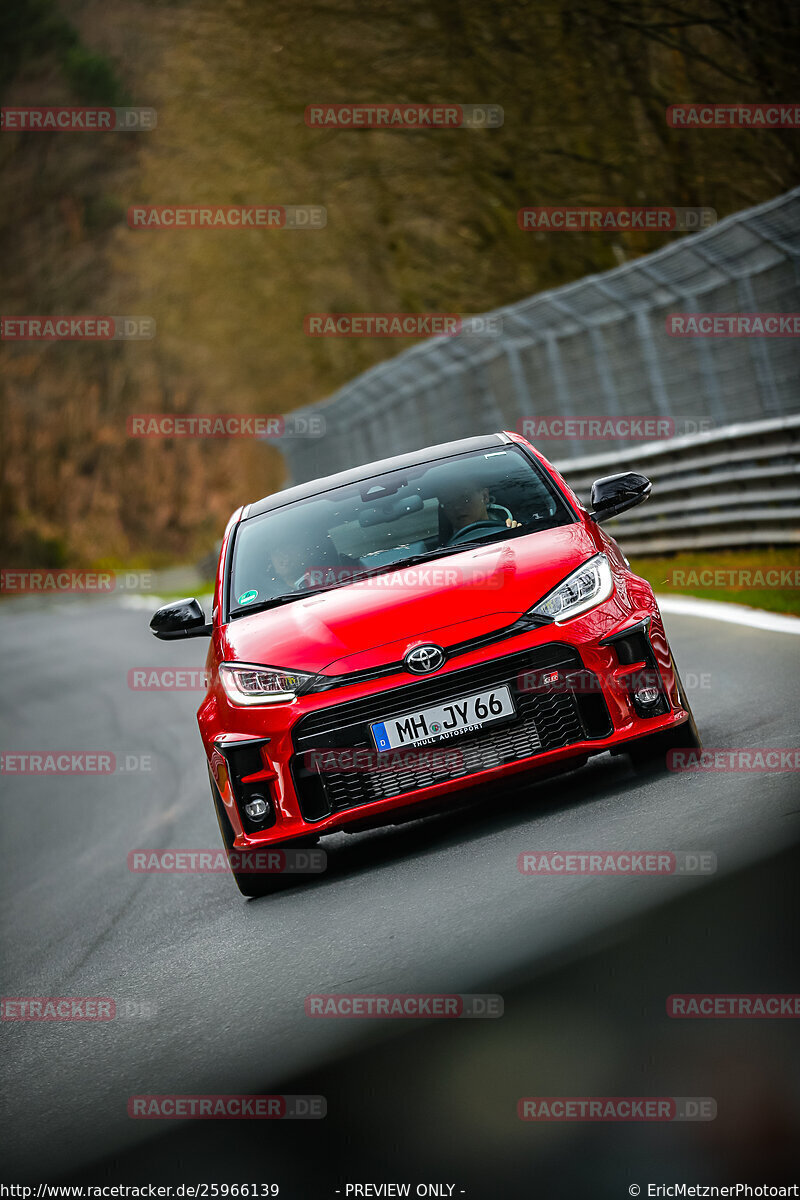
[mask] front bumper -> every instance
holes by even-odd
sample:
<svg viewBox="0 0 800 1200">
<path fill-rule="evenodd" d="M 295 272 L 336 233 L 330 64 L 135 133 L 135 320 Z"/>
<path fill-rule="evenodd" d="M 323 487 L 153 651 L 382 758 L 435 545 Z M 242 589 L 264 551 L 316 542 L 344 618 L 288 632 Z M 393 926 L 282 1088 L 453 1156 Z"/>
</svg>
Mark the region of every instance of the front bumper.
<svg viewBox="0 0 800 1200">
<path fill-rule="evenodd" d="M 450 659 L 438 672 L 423 678 L 398 673 L 300 697 L 291 704 L 244 710 L 227 705 L 223 695 L 210 693 L 198 714 L 203 742 L 239 848 L 262 846 L 402 816 L 400 811 L 428 804 L 466 788 L 525 772 L 553 770 L 686 720 L 689 714 L 681 706 L 670 651 L 657 609 L 639 613 L 599 637 L 597 621 L 571 622 L 567 641 L 564 627 L 538 627 Z M 370 723 L 500 685 L 509 686 L 516 710 L 514 717 L 491 723 L 479 731 L 423 748 L 440 750 L 439 756 L 420 753 L 420 762 L 379 770 L 354 767 L 344 752 L 373 751 Z M 659 702 L 644 708 L 632 696 L 643 675 L 659 689 Z M 269 799 L 267 820 L 253 823 L 244 812 L 244 804 L 256 794 Z"/>
</svg>

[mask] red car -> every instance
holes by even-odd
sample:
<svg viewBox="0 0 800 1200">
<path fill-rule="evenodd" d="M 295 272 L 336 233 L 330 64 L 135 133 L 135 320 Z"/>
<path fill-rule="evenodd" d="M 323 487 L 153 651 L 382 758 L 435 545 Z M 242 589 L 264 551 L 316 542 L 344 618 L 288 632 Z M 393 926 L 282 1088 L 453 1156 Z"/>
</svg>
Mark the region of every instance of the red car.
<svg viewBox="0 0 800 1200">
<path fill-rule="evenodd" d="M 468 438 L 377 462 L 288 489 L 238 509 L 229 522 L 222 544 L 210 624 L 196 599 L 167 604 L 154 615 L 150 628 L 161 639 L 209 635 L 208 690 L 197 713 L 220 827 L 228 851 L 307 847 L 325 833 L 396 822 L 467 787 L 490 785 L 521 772 L 569 770 L 604 751 L 629 753 L 635 764 L 663 765 L 669 749 L 700 745 L 651 586 L 632 572 L 617 544 L 598 523 L 646 500 L 651 484 L 644 476 L 628 472 L 595 481 L 590 513 L 549 462 L 518 434 L 504 433 Z M 230 854 L 237 883 L 246 896 L 268 892 L 273 874 L 238 868 L 244 857 Z"/>
</svg>

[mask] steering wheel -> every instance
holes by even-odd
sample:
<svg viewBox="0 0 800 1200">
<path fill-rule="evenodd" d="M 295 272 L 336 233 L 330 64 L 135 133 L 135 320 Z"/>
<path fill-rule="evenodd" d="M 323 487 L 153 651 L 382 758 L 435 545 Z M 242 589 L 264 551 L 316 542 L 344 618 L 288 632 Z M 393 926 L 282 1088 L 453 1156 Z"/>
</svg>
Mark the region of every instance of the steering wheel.
<svg viewBox="0 0 800 1200">
<path fill-rule="evenodd" d="M 447 541 L 447 545 L 454 545 L 464 540 L 475 531 L 482 529 L 487 530 L 489 529 L 496 530 L 501 527 L 501 523 L 497 521 L 484 519 L 471 523 L 454 533 Z"/>
<path fill-rule="evenodd" d="M 498 510 L 503 514 L 502 518 L 502 522 L 505 523 L 506 519 L 513 520 L 513 516 L 510 510 L 504 506 L 494 502 L 491 502 L 486 505 L 487 511 Z"/>
</svg>

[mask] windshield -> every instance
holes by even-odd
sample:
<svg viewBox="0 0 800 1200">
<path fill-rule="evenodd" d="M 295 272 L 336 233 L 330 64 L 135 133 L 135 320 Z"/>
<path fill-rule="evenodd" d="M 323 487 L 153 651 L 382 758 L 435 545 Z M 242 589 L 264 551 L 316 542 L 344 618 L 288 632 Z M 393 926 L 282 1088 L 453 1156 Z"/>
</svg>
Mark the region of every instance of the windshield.
<svg viewBox="0 0 800 1200">
<path fill-rule="evenodd" d="M 444 460 L 378 475 L 274 510 L 241 523 L 236 533 L 230 592 L 231 616 L 244 615 L 255 607 L 284 603 L 313 591 L 345 585 L 361 577 L 426 557 L 438 557 L 459 547 L 527 534 L 572 522 L 574 518 L 549 476 L 514 445 L 501 449 L 472 452 Z"/>
</svg>

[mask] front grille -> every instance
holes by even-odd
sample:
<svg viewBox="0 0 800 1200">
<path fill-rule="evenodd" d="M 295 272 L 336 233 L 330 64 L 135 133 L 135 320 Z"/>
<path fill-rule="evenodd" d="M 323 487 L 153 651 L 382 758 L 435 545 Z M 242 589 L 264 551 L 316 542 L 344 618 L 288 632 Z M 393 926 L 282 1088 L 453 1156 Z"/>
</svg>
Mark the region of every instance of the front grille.
<svg viewBox="0 0 800 1200">
<path fill-rule="evenodd" d="M 413 792 L 422 788 L 519 760 L 587 738 L 605 737 L 611 730 L 611 721 L 598 687 L 586 689 L 586 674 L 577 650 L 562 644 L 550 644 L 423 680 L 315 711 L 300 719 L 294 730 L 293 775 L 303 817 L 310 822 L 343 810 Z M 509 686 L 517 712 L 513 717 L 490 723 L 482 731 L 426 746 L 442 753 L 399 768 L 379 770 L 317 769 L 307 762 L 311 752 L 335 749 L 374 750 L 369 724 L 501 685 Z M 557 669 L 561 675 L 561 685 L 550 689 L 537 682 L 540 673 Z M 582 681 L 576 693 L 570 686 L 570 678 Z"/>
</svg>

